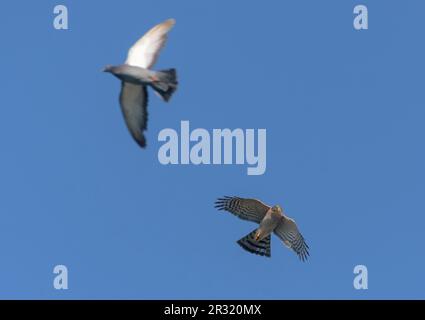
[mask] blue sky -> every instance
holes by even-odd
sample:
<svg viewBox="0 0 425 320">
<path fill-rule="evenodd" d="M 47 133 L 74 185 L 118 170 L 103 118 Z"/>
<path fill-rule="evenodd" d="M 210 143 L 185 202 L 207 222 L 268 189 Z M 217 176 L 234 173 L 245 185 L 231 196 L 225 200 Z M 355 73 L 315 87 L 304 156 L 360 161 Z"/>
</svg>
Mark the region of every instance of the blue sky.
<svg viewBox="0 0 425 320">
<path fill-rule="evenodd" d="M 30 1 L 1 3 L 0 15 L 2 45 L 2 107 L 0 111 L 0 252 L 0 298 L 74 299 L 79 298 L 134 299 L 231 298 L 276 299 L 313 298 L 424 298 L 424 254 L 425 164 L 424 140 L 425 100 L 423 87 L 425 47 L 423 40 L 425 4 L 419 1 L 207 1 L 120 1 Z M 177 67 L 181 86 L 168 105 L 151 94 L 147 150 L 140 150 L 128 134 L 118 104 L 119 80 L 99 71 L 104 65 L 124 62 L 128 48 L 149 28 L 172 16 L 178 21 L 155 68 Z M 180 120 L 189 120 L 192 128 L 267 128 L 267 172 L 261 176 L 246 176 L 246 166 L 161 165 L 157 159 L 159 131 L 165 128 L 179 129 Z M 271 260 L 244 252 L 235 242 L 256 226 L 214 209 L 214 199 L 223 195 L 253 196 L 271 204 L 280 204 L 289 216 L 295 218 L 311 249 L 311 259 L 303 264 L 274 237 Z M 52 27 L 54 5 L 68 5 L 70 30 L 60 32 Z M 353 7 L 365 3 L 369 10 L 369 31 L 353 30 Z M 369 290 L 358 291 L 353 288 L 353 268 L 360 263 L 369 267 Z M 64 263 L 69 269 L 69 290 L 53 289 L 53 266 Z"/>
</svg>

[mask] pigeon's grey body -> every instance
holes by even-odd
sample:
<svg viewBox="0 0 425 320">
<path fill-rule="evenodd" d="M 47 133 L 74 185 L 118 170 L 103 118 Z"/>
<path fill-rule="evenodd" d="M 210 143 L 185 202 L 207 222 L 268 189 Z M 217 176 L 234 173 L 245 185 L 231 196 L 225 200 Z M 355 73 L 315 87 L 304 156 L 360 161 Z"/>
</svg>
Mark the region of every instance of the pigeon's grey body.
<svg viewBox="0 0 425 320">
<path fill-rule="evenodd" d="M 164 46 L 168 32 L 175 22 L 172 18 L 152 28 L 130 48 L 125 64 L 114 66 L 105 66 L 104 71 L 112 74 L 122 81 L 121 91 L 119 100 L 126 124 L 132 136 L 143 149 L 146 145 L 146 140 L 144 136 L 144 132 L 147 128 L 148 114 L 147 109 L 148 99 L 147 86 L 150 86 L 164 101 L 168 101 L 177 88 L 177 75 L 175 69 L 156 71 L 150 69 L 153 65 L 158 57 L 160 49 Z"/>
<path fill-rule="evenodd" d="M 104 70 L 111 73 L 121 80 L 127 82 L 140 85 L 152 85 L 152 80 L 157 72 L 144 68 L 124 64 L 117 66 L 107 66 Z"/>
</svg>

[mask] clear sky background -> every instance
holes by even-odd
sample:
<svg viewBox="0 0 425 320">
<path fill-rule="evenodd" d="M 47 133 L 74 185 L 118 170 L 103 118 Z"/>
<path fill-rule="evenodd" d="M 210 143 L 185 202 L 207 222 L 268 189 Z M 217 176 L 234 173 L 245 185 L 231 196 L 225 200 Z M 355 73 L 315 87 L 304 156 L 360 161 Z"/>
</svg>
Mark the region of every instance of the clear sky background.
<svg viewBox="0 0 425 320">
<path fill-rule="evenodd" d="M 2 2 L 0 13 L 1 56 L 0 161 L 0 298 L 115 298 L 119 299 L 242 298 L 268 299 L 321 298 L 425 298 L 424 218 L 425 208 L 425 89 L 424 1 L 153 1 L 44 1 Z M 152 26 L 172 16 L 177 22 L 155 68 L 177 67 L 181 86 L 168 105 L 151 93 L 147 150 L 140 150 L 128 134 L 118 105 L 119 80 L 100 71 L 104 65 L 124 62 L 129 47 Z M 246 166 L 181 165 L 165 167 L 158 162 L 158 134 L 164 127 L 179 130 L 180 120 L 189 120 L 192 128 L 267 128 L 267 170 L 263 176 L 246 176 Z M 243 251 L 235 242 L 256 226 L 214 209 L 213 202 L 223 194 L 258 198 L 270 204 L 279 204 L 296 220 L 311 249 L 311 259 L 303 264 L 273 236 L 271 260 Z M 69 31 L 53 29 L 53 7 L 59 3 L 69 6 Z M 369 9 L 369 31 L 353 30 L 353 7 L 365 3 Z M 53 289 L 53 266 L 64 263 L 69 269 L 69 291 Z M 358 291 L 353 288 L 353 268 L 362 263 L 369 269 L 369 290 Z"/>
</svg>

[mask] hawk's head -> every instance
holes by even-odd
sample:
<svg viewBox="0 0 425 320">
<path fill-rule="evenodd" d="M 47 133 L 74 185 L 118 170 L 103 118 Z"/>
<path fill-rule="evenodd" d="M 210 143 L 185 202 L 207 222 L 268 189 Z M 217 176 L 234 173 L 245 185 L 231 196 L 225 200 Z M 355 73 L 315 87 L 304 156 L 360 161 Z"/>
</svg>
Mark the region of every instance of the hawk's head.
<svg viewBox="0 0 425 320">
<path fill-rule="evenodd" d="M 276 205 L 272 207 L 272 210 L 277 213 L 282 213 L 282 208 L 278 205 Z"/>
</svg>

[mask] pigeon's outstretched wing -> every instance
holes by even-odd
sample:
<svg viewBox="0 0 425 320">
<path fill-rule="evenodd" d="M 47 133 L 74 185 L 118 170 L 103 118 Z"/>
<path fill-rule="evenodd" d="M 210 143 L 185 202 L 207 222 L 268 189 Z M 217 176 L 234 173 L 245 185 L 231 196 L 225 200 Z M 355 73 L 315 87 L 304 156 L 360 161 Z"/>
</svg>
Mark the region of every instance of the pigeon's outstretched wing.
<svg viewBox="0 0 425 320">
<path fill-rule="evenodd" d="M 285 245 L 294 251 L 302 261 L 305 261 L 309 255 L 309 248 L 302 235 L 299 231 L 297 226 L 294 220 L 283 215 L 279 224 L 274 231 L 277 236 L 283 241 Z"/>
<path fill-rule="evenodd" d="M 125 63 L 129 65 L 148 69 L 152 67 L 155 63 L 159 55 L 160 50 L 163 48 L 167 39 L 167 34 L 174 25 L 176 20 L 170 19 L 162 23 L 157 25 L 151 29 L 130 48 L 127 59 Z"/>
<path fill-rule="evenodd" d="M 128 128 L 132 136 L 139 145 L 144 149 L 146 145 L 146 140 L 143 133 L 147 128 L 148 113 L 147 112 L 148 95 L 146 86 L 137 85 L 122 81 L 122 84 L 120 96 L 120 105 Z"/>
<path fill-rule="evenodd" d="M 260 201 L 255 199 L 250 199 L 235 197 L 230 197 L 226 196 L 218 199 L 215 203 L 215 207 L 220 210 L 224 210 L 229 212 L 242 219 L 258 223 L 263 219 L 270 207 L 266 205 Z"/>
</svg>

